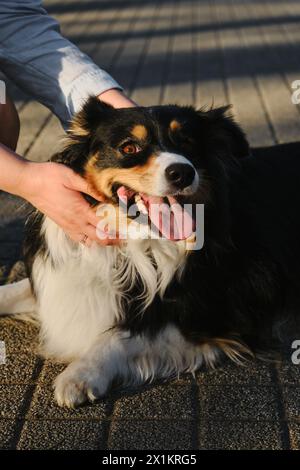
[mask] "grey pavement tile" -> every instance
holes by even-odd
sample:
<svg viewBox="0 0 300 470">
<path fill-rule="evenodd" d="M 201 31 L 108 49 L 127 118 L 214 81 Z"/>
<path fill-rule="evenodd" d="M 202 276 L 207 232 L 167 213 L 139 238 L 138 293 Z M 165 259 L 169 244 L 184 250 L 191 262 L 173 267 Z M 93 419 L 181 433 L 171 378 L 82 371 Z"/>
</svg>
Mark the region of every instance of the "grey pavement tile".
<svg viewBox="0 0 300 470">
<path fill-rule="evenodd" d="M 179 380 L 123 392 L 113 392 L 107 400 L 75 410 L 59 409 L 53 399 L 52 382 L 65 366 L 47 360 L 39 376 L 37 388 L 30 384 L 32 371 L 36 375 L 42 362 L 32 353 L 38 348 L 38 329 L 31 324 L 7 319 L 0 319 L 0 339 L 6 342 L 8 365 L 0 367 L 0 447 L 10 445 L 16 419 L 26 419 L 19 446 L 21 448 L 44 449 L 103 448 L 113 401 L 116 400 L 109 438 L 109 447 L 124 449 L 189 449 L 196 445 L 196 420 L 200 418 L 198 425 L 199 444 L 201 448 L 237 448 L 242 449 L 281 448 L 279 418 L 284 414 L 275 388 L 272 384 L 272 365 L 256 361 L 241 368 L 229 362 L 214 370 L 198 372 L 196 380 L 200 390 L 196 402 L 196 383 L 192 376 L 182 376 Z M 182 6 L 161 1 L 152 26 L 155 35 L 143 38 L 143 31 L 150 27 L 149 19 L 144 17 L 143 9 L 125 7 L 125 16 L 119 24 L 119 16 L 113 28 L 105 30 L 106 46 L 100 55 L 90 29 L 83 27 L 79 42 L 86 52 L 95 52 L 101 67 L 103 60 L 115 67 L 111 70 L 127 84 L 134 84 L 133 94 L 149 105 L 151 100 L 171 97 L 173 101 L 189 101 L 193 99 L 191 80 L 196 81 L 202 106 L 221 95 L 231 101 L 243 127 L 249 131 L 249 138 L 258 145 L 275 140 L 298 139 L 299 122 L 296 106 L 290 106 L 290 91 L 277 72 L 283 70 L 274 54 L 268 54 L 268 62 L 264 62 L 264 51 L 270 52 L 270 41 L 274 41 L 274 47 L 279 55 L 292 51 L 294 59 L 286 64 L 296 76 L 298 41 L 297 31 L 292 49 L 287 39 L 294 29 L 276 37 L 267 27 L 264 40 L 259 36 L 253 12 L 246 2 L 234 2 L 234 7 L 223 2 L 181 2 Z M 24 215 L 20 199 L 0 191 L 0 283 L 13 281 L 24 277 L 24 265 L 20 262 L 24 220 Z M 52 117 L 49 121 L 49 111 L 30 100 L 21 111 L 22 129 L 19 150 L 31 148 L 27 156 L 31 159 L 40 159 L 41 152 L 59 131 Z M 299 388 L 300 368 L 285 361 L 277 368 L 284 400 L 285 415 L 290 418 L 289 427 L 292 449 L 300 448 L 300 407 Z M 64 15 L 57 12 L 57 17 L 68 36 L 68 28 L 78 28 L 85 12 L 77 13 L 75 4 L 71 24 L 67 5 Z M 222 25 L 244 18 L 246 11 L 254 26 L 239 31 Z M 197 54 L 198 60 L 196 77 L 191 71 L 192 60 Z M 274 19 L 279 15 L 276 0 L 268 0 L 269 8 L 274 4 Z M 218 38 L 210 25 L 220 22 L 221 33 Z M 295 8 L 294 0 L 286 0 L 284 8 Z M 188 64 L 180 74 L 182 81 L 178 81 L 178 66 Z M 93 19 L 93 34 L 100 34 L 98 27 Z M 138 31 L 138 37 L 128 40 L 133 30 Z M 243 103 L 250 95 L 252 104 L 245 107 Z M 154 69 L 160 72 L 151 78 L 148 73 Z M 45 0 L 45 5 L 57 5 L 53 0 Z M 136 12 L 137 24 L 130 22 Z M 34 390 L 33 402 L 28 403 Z M 193 17 L 197 9 L 196 24 Z M 203 49 L 203 37 L 207 47 Z M 267 66 L 267 76 L 263 76 Z M 256 74 L 256 84 L 252 78 Z"/>
<path fill-rule="evenodd" d="M 38 328 L 31 323 L 22 321 L 5 318 L 0 318 L 0 340 L 5 341 L 6 348 L 7 354 L 18 352 L 23 352 L 28 351 L 35 352 L 38 348 Z"/>
<path fill-rule="evenodd" d="M 91 450 L 104 448 L 106 435 L 107 423 L 105 422 L 89 420 L 41 420 L 37 421 L 33 420 L 26 420 L 23 428 L 17 448 L 23 450 L 29 449 L 34 450 L 42 449 L 43 450 L 51 449 L 56 450 Z"/>
<path fill-rule="evenodd" d="M 23 406 L 24 400 L 28 398 L 27 394 L 31 394 L 33 387 L 29 385 L 5 385 L 0 385 L 0 418 L 14 418 L 18 416 L 21 411 Z"/>
<path fill-rule="evenodd" d="M 110 411 L 110 402 L 107 400 L 100 400 L 96 403 L 88 403 L 75 409 L 70 409 L 58 406 L 54 398 L 54 393 L 52 384 L 39 382 L 35 390 L 30 406 L 27 417 L 31 419 L 76 419 L 80 418 L 91 419 L 101 419 L 106 418 Z"/>
<path fill-rule="evenodd" d="M 37 380 L 33 376 L 36 369 L 37 364 L 38 360 L 36 356 L 30 353 L 9 353 L 6 357 L 6 363 L 0 365 L 0 384 L 21 383 L 31 383 Z"/>
<path fill-rule="evenodd" d="M 226 384 L 239 385 L 252 384 L 250 383 L 266 385 L 271 384 L 271 368 L 270 364 L 257 361 L 252 361 L 241 366 L 229 361 L 215 369 L 211 369 L 204 371 L 199 371 L 196 376 L 198 384 L 219 385 Z"/>
<path fill-rule="evenodd" d="M 48 383 L 52 384 L 56 377 L 65 369 L 67 365 L 66 364 L 53 362 L 50 360 L 45 360 L 40 376 L 40 381 L 45 384 Z"/>
<path fill-rule="evenodd" d="M 158 419 L 162 418 L 167 419 L 193 419 L 195 416 L 194 391 L 191 385 L 166 385 L 154 386 L 148 389 L 145 389 L 131 395 L 124 395 L 116 401 L 114 408 L 114 417 L 118 419 L 134 419 L 138 420 L 143 419 Z"/>
<path fill-rule="evenodd" d="M 287 385 L 292 384 L 290 385 L 296 384 L 300 385 L 300 365 L 295 365 L 291 362 L 285 361 L 280 365 L 278 367 L 278 374 L 280 379 L 282 383 Z"/>
<path fill-rule="evenodd" d="M 232 386 L 228 385 L 218 386 L 203 386 L 199 387 L 199 397 L 200 419 L 229 420 L 252 419 L 257 421 L 278 419 L 278 406 L 276 393 L 272 387 L 260 386 L 258 383 L 257 386 Z"/>
<path fill-rule="evenodd" d="M 299 381 L 297 384 L 284 386 L 282 388 L 285 411 L 287 419 L 300 419 L 300 392 Z"/>
<path fill-rule="evenodd" d="M 289 427 L 289 432 L 291 447 L 294 450 L 300 450 L 300 422 L 290 422 L 288 423 Z"/>
<path fill-rule="evenodd" d="M 200 420 L 199 425 L 199 449 L 216 450 L 220 449 L 229 450 L 259 450 L 282 449 L 281 435 L 280 430 L 280 423 L 276 421 L 270 422 L 236 421 L 238 420 L 230 421 L 207 421 Z"/>
<path fill-rule="evenodd" d="M 193 449 L 197 446 L 194 443 L 195 426 L 194 422 L 187 420 L 137 420 L 114 420 L 111 425 L 108 443 L 109 449 L 122 450 L 153 450 L 157 449 L 162 450 L 186 450 Z"/>
<path fill-rule="evenodd" d="M 12 443 L 13 438 L 16 424 L 16 421 L 12 419 L 1 419 L 0 417 L 0 450 L 8 449 L 12 449 L 13 448 Z"/>
<path fill-rule="evenodd" d="M 184 373 L 182 374 L 181 374 L 177 377 L 173 379 L 170 379 L 167 381 L 168 383 L 176 386 L 176 385 L 180 385 L 195 384 L 195 378 L 192 373 Z M 162 382 L 163 384 L 163 381 Z"/>
</svg>

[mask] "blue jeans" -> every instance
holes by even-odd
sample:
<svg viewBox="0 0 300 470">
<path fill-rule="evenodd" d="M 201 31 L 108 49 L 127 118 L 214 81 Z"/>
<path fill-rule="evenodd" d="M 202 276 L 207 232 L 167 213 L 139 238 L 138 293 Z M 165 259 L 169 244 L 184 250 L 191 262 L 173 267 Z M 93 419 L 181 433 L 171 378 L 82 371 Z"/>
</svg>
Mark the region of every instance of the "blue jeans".
<svg viewBox="0 0 300 470">
<path fill-rule="evenodd" d="M 122 89 L 118 83 L 104 70 L 99 69 L 87 55 L 83 53 L 73 44 L 61 35 L 58 23 L 50 17 L 42 6 L 40 0 L 0 0 L 0 70 L 23 90 L 50 109 L 58 117 L 66 129 L 73 114 L 79 110 L 89 95 L 98 95 L 107 90 L 113 88 Z"/>
</svg>

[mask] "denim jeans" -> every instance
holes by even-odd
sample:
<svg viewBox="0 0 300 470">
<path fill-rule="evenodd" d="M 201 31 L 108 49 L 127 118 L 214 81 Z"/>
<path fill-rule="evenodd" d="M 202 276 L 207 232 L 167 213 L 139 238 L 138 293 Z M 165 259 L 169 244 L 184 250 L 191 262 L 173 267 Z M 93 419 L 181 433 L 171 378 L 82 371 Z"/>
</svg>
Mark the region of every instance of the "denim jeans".
<svg viewBox="0 0 300 470">
<path fill-rule="evenodd" d="M 66 129 L 73 114 L 79 110 L 89 95 L 97 95 L 109 89 L 114 88 L 122 89 L 118 83 L 106 72 L 98 67 L 87 55 L 83 53 L 73 44 L 61 35 L 59 26 L 55 19 L 47 14 L 40 0 L 0 0 L 0 70 L 23 90 L 50 109 L 58 117 Z"/>
</svg>

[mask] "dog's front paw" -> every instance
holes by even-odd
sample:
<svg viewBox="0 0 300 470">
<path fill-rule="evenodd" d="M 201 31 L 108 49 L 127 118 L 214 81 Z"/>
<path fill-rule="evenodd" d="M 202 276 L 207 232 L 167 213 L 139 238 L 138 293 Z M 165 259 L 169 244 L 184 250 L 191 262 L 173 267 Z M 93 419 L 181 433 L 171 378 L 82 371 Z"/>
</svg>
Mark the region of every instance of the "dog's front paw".
<svg viewBox="0 0 300 470">
<path fill-rule="evenodd" d="M 74 363 L 68 366 L 56 379 L 54 383 L 55 394 L 55 398 L 59 406 L 65 406 L 70 408 L 74 408 L 87 401 L 91 401 L 92 402 L 106 394 L 109 384 L 107 379 L 98 371 L 85 368 L 82 365 L 78 366 Z"/>
</svg>

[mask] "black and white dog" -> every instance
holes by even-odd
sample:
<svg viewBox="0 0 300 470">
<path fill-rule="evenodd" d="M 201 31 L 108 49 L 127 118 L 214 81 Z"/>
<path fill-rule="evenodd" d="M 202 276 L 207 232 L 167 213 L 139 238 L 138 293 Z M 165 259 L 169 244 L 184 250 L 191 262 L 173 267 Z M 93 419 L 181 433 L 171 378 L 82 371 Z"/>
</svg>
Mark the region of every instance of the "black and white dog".
<svg viewBox="0 0 300 470">
<path fill-rule="evenodd" d="M 228 113 L 228 107 L 197 112 L 193 107 L 165 106 L 116 110 L 92 97 L 74 120 L 66 146 L 53 160 L 69 166 L 85 178 L 96 191 L 106 198 L 106 206 L 119 207 L 119 200 L 125 196 L 151 217 L 152 203 L 157 202 L 205 205 L 205 241 L 202 249 L 193 251 L 186 249 L 190 236 L 128 239 L 117 246 L 104 247 L 96 244 L 90 247 L 73 243 L 54 222 L 40 213 L 34 212 L 28 221 L 25 248 L 25 259 L 30 279 L 0 288 L 0 309 L 5 315 L 36 310 L 41 326 L 41 340 L 44 354 L 70 364 L 55 380 L 55 396 L 59 404 L 72 407 L 105 395 L 114 382 L 137 384 L 156 378 L 166 378 L 184 371 L 195 371 L 204 364 L 213 366 L 224 355 L 236 360 L 271 348 L 275 322 L 288 319 L 290 302 L 295 307 L 300 298 L 300 152 L 288 145 L 250 151 L 245 135 Z M 125 216 L 130 222 L 136 223 L 134 218 Z"/>
</svg>

